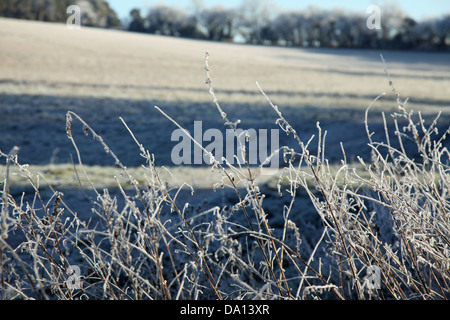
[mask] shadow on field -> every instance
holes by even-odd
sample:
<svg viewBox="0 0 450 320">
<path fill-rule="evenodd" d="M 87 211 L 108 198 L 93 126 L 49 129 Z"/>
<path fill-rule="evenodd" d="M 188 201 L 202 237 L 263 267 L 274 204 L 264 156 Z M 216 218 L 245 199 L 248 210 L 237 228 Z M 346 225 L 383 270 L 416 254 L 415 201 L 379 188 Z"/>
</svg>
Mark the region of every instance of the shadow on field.
<svg viewBox="0 0 450 320">
<path fill-rule="evenodd" d="M 0 109 L 2 116 L 0 120 L 0 149 L 6 153 L 15 145 L 20 146 L 19 159 L 21 163 L 37 164 L 58 163 L 71 163 L 71 156 L 76 160 L 75 150 L 66 135 L 66 113 L 69 109 L 81 116 L 103 139 L 124 165 L 131 167 L 143 164 L 144 160 L 139 154 L 139 149 L 118 117 L 122 117 L 145 148 L 155 155 L 157 165 L 172 166 L 171 151 L 178 141 L 171 141 L 171 134 L 177 128 L 153 107 L 157 105 L 192 134 L 194 121 L 202 121 L 203 132 L 210 128 L 216 128 L 223 131 L 227 129 L 213 103 L 171 103 L 154 101 L 37 95 L 10 95 L 2 94 L 0 98 Z M 368 147 L 364 124 L 364 111 L 349 109 L 325 109 L 312 106 L 279 106 L 282 113 L 304 141 L 308 141 L 313 134 L 317 137 L 317 120 L 323 131 L 327 130 L 326 141 L 326 155 L 331 163 L 339 161 L 343 158 L 340 143 L 342 141 L 348 161 L 355 160 L 357 155 L 367 159 L 370 151 Z M 275 112 L 267 105 L 234 104 L 229 106 L 225 102 L 222 107 L 232 121 L 241 120 L 240 127 L 244 129 L 277 129 Z M 87 165 L 114 165 L 113 159 L 106 155 L 101 145 L 90 137 L 85 137 L 80 123 L 74 120 L 72 130 L 81 153 L 83 163 Z M 375 132 L 374 140 L 385 141 L 385 135 L 380 112 L 374 107 L 371 111 L 369 119 L 370 130 Z M 281 132 L 279 145 L 300 149 L 293 138 Z M 391 117 L 386 114 L 391 130 L 391 141 L 395 147 L 397 139 L 394 134 Z M 448 116 L 439 120 L 441 134 L 448 128 L 444 125 L 449 123 Z M 310 151 L 314 154 L 318 148 L 316 137 L 310 144 Z M 430 123 L 431 119 L 426 119 L 426 123 Z"/>
<path fill-rule="evenodd" d="M 84 88 L 97 89 L 124 90 L 137 90 L 141 91 L 154 90 L 169 92 L 195 92 L 204 93 L 206 90 L 195 87 L 184 86 L 180 87 L 144 85 L 128 85 L 108 84 L 88 83 L 66 82 L 61 81 L 57 82 L 21 80 L 7 79 L 0 79 L 0 84 L 20 86 L 43 86 L 47 88 L 58 88 L 63 87 L 76 88 L 80 90 Z M 274 96 L 324 98 L 340 98 L 353 99 L 357 98 L 364 99 L 370 102 L 375 96 L 367 94 L 351 94 L 347 93 L 343 94 L 335 93 L 304 91 L 297 89 L 295 90 L 264 90 L 268 96 Z M 386 77 L 382 70 L 378 73 L 373 73 L 367 74 L 367 71 L 344 70 L 336 68 L 322 68 L 301 66 L 303 67 L 296 67 L 301 70 L 307 70 L 327 74 L 334 73 L 357 76 L 372 77 Z M 434 106 L 445 107 L 450 106 L 450 100 L 436 99 L 431 98 L 423 99 L 416 99 L 415 97 L 414 102 L 418 104 L 425 104 Z M 236 90 L 218 89 L 214 92 L 225 95 L 242 94 L 248 96 L 262 96 L 258 90 Z M 449 80 L 450 76 L 424 75 L 420 75 L 421 78 L 435 80 Z M 42 96 L 30 95 L 30 97 L 34 97 L 38 99 L 61 99 L 61 97 L 48 96 L 44 95 Z M 102 98 L 101 100 L 110 101 L 113 105 L 115 100 L 119 102 L 118 103 L 135 101 L 137 100 L 113 99 L 106 99 Z M 411 77 L 411 74 L 400 74 L 396 73 L 396 78 L 406 78 Z M 9 101 L 15 101 L 15 95 L 0 95 L 5 97 Z M 70 100 L 75 99 L 90 99 L 84 98 L 66 97 Z M 168 102 L 161 102 L 162 106 Z M 140 102 L 145 104 L 145 101 Z M 288 66 L 292 69 L 294 67 Z"/>
</svg>

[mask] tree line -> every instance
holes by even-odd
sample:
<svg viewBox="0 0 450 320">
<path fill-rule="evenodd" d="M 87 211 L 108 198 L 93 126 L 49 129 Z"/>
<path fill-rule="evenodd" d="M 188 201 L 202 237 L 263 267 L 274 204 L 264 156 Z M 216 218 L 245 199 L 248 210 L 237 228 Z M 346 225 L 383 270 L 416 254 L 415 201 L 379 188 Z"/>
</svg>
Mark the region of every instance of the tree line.
<svg viewBox="0 0 450 320">
<path fill-rule="evenodd" d="M 103 0 L 0 0 L 0 16 L 11 18 L 33 20 L 52 22 L 66 22 L 68 17 L 67 8 L 71 5 L 78 5 L 80 8 L 82 25 L 86 26 L 110 28 L 121 26 L 121 22 L 116 13 L 109 5 L 107 1 Z"/>
<path fill-rule="evenodd" d="M 240 6 L 233 8 L 226 8 L 220 5 L 207 8 L 202 0 L 192 0 L 192 8 L 188 11 L 165 4 L 152 5 L 144 12 L 138 8 L 132 9 L 128 17 L 121 21 L 105 0 L 0 0 L 0 16 L 15 18 L 46 21 L 65 22 L 68 16 L 66 9 L 69 5 L 76 4 L 81 8 L 81 22 L 83 26 L 90 26 L 110 28 L 122 28 L 129 31 L 188 38 L 256 44 L 284 46 L 303 47 L 361 48 L 450 50 L 450 12 L 443 16 L 420 21 L 416 21 L 394 5 L 381 6 L 381 29 L 369 29 L 366 24 L 369 14 L 365 12 L 347 11 L 340 9 L 320 9 L 311 7 L 305 10 L 278 11 L 272 2 L 258 0 L 243 0 Z"/>
<path fill-rule="evenodd" d="M 413 49 L 411 48 L 450 50 L 450 14 L 418 22 L 404 13 L 401 9 L 394 5 L 381 7 L 381 29 L 369 29 L 366 24 L 369 15 L 365 12 L 350 12 L 339 9 L 326 10 L 311 7 L 305 10 L 275 11 L 270 3 L 257 0 L 244 0 L 241 6 L 234 8 L 226 8 L 222 6 L 207 7 L 197 6 L 188 13 L 170 5 L 160 4 L 150 7 L 143 16 L 139 9 L 132 9 L 127 27 L 129 31 L 142 32 L 154 34 L 220 41 L 236 41 L 252 44 L 305 47 L 374 48 Z"/>
</svg>

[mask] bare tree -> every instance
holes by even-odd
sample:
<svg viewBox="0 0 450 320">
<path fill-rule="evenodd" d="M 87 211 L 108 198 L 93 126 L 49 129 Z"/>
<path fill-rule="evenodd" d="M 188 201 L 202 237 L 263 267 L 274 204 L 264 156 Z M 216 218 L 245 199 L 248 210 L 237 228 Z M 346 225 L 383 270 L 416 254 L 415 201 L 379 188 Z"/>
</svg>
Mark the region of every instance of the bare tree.
<svg viewBox="0 0 450 320">
<path fill-rule="evenodd" d="M 243 0 L 242 4 L 238 9 L 240 22 L 238 26 L 240 35 L 244 38 L 247 43 L 262 43 L 262 30 L 269 25 L 275 14 L 275 10 L 276 6 L 272 2 L 268 0 Z"/>
<path fill-rule="evenodd" d="M 120 26 L 120 21 L 115 12 L 111 9 L 106 1 L 102 0 L 79 0 L 74 2 L 74 3 L 80 7 L 81 11 L 81 21 L 82 25 L 88 26 L 105 27 L 111 27 Z"/>
<path fill-rule="evenodd" d="M 180 27 L 187 22 L 187 15 L 182 11 L 170 6 L 164 4 L 160 4 L 150 9 L 146 19 L 148 24 L 148 31 L 151 33 L 163 35 L 174 36 L 180 36 Z"/>
<path fill-rule="evenodd" d="M 381 30 L 380 29 L 383 46 L 388 47 L 389 45 L 399 32 L 401 28 L 403 20 L 407 17 L 406 16 L 402 9 L 395 4 L 386 4 L 382 9 Z"/>
<path fill-rule="evenodd" d="M 128 30 L 130 31 L 139 32 L 144 32 L 145 30 L 144 24 L 144 20 L 141 16 L 140 10 L 135 8 L 131 10 L 130 13 L 131 20 L 128 26 Z"/>
<path fill-rule="evenodd" d="M 207 32 L 207 37 L 208 39 L 221 41 L 225 40 L 229 41 L 233 38 L 235 29 L 235 17 L 236 15 L 234 10 L 228 9 L 221 6 L 216 6 L 209 9 L 203 10 L 201 14 L 201 21 Z"/>
<path fill-rule="evenodd" d="M 450 14 L 447 14 L 440 19 L 436 21 L 436 36 L 437 36 L 439 40 L 439 45 L 437 45 L 441 48 L 450 48 Z"/>
</svg>

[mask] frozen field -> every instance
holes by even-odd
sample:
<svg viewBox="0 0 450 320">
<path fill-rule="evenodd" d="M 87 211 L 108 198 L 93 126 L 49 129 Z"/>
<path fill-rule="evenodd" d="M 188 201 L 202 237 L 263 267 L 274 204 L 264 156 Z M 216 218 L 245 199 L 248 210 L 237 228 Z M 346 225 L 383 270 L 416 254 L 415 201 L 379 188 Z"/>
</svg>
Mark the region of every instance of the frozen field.
<svg viewBox="0 0 450 320">
<path fill-rule="evenodd" d="M 77 163 L 76 151 L 66 134 L 66 113 L 71 110 L 82 117 L 103 139 L 141 185 L 145 185 L 145 160 L 119 117 L 124 119 L 140 143 L 154 155 L 156 167 L 169 167 L 172 177 L 163 170 L 161 174 L 170 186 L 179 186 L 186 182 L 195 188 L 195 194 L 185 187 L 177 196 L 180 208 L 188 201 L 187 214 L 195 214 L 207 207 L 235 205 L 238 201 L 234 190 L 227 188 L 212 192 L 213 184 L 221 182 L 220 175 L 205 166 L 184 167 L 173 165 L 171 152 L 176 143 L 171 141 L 171 134 L 177 128 L 153 107 L 157 105 L 181 125 L 192 132 L 194 121 L 203 121 L 203 129 L 214 128 L 221 130 L 226 128 L 209 94 L 205 70 L 205 52 L 209 51 L 212 82 L 221 106 L 231 121 L 241 120 L 240 127 L 246 129 L 277 129 L 277 116 L 257 87 L 257 81 L 304 141 L 317 134 L 317 121 L 326 135 L 326 157 L 334 166 L 342 160 L 341 142 L 345 149 L 348 163 L 355 164 L 357 155 L 369 160 L 370 154 L 364 123 L 365 111 L 374 98 L 383 93 L 387 93 L 373 105 L 369 114 L 369 124 L 375 140 L 385 141 L 382 111 L 394 133 L 390 113 L 396 111 L 396 100 L 389 85 L 380 56 L 382 52 L 395 87 L 403 99 L 409 97 L 407 108 L 421 111 L 427 125 L 442 111 L 438 127 L 441 135 L 450 126 L 450 54 L 394 51 L 307 49 L 255 46 L 188 40 L 82 27 L 78 30 L 68 30 L 65 25 L 15 20 L 0 18 L 0 152 L 7 153 L 16 145 L 20 147 L 18 159 L 21 164 L 29 164 L 29 172 L 39 184 L 45 201 L 53 201 L 53 193 L 47 184 L 64 192 L 64 201 L 83 219 L 93 218 L 91 209 L 95 196 L 81 170 L 77 179 L 72 162 Z M 98 142 L 86 136 L 82 125 L 73 119 L 71 130 L 92 183 L 99 189 L 109 188 L 112 196 L 122 197 L 115 178 L 126 188 L 131 187 L 124 174 Z M 301 233 L 307 255 L 312 252 L 323 226 L 306 193 L 299 192 L 290 219 L 302 226 Z M 280 209 L 289 206 L 289 196 L 279 197 L 276 191 L 276 178 L 261 175 L 256 181 L 266 195 L 263 206 L 277 238 L 285 225 Z M 17 167 L 11 167 L 11 194 L 18 200 L 25 191 L 25 200 L 32 201 L 35 193 Z M 280 135 L 280 146 L 298 147 L 292 136 Z M 196 222 L 199 229 L 217 217 L 201 215 Z M 317 153 L 317 137 L 310 145 L 311 154 Z M 405 148 L 414 157 L 418 151 L 406 143 Z M 0 165 L 0 179 L 4 178 L 5 166 L 3 161 Z M 11 242 L 17 244 L 24 239 L 11 237 Z M 238 224 L 245 225 L 242 218 L 236 218 Z M 396 137 L 391 136 L 392 145 L 396 145 Z M 449 146 L 448 138 L 443 145 Z"/>
<path fill-rule="evenodd" d="M 142 35 L 118 31 L 83 28 L 79 30 L 68 30 L 65 25 L 0 19 L 0 149 L 6 153 L 15 145 L 21 146 L 20 161 L 31 164 L 70 163 L 70 156 L 74 151 L 65 134 L 65 115 L 68 110 L 74 111 L 87 121 L 104 139 L 126 166 L 135 167 L 142 163 L 138 151 L 118 117 L 123 117 L 142 144 L 155 155 L 158 165 L 172 166 L 170 152 L 175 143 L 170 141 L 170 136 L 175 127 L 153 108 L 158 105 L 182 125 L 191 131 L 194 121 L 202 120 L 205 128 L 225 128 L 205 84 L 204 53 L 209 50 L 212 81 L 219 101 L 232 122 L 240 118 L 243 128 L 275 128 L 275 114 L 255 85 L 256 80 L 305 140 L 317 131 L 316 122 L 320 121 L 322 129 L 328 131 L 327 139 L 328 155 L 331 161 L 340 160 L 340 141 L 351 156 L 356 151 L 364 153 L 366 140 L 363 123 L 365 110 L 371 101 L 382 92 L 387 93 L 371 110 L 370 121 L 375 132 L 381 120 L 380 111 L 395 111 L 395 99 L 391 92 L 378 51 L 342 50 L 309 50 L 238 45 Z M 450 67 L 449 54 L 387 51 L 383 53 L 396 88 L 403 98 L 410 97 L 409 106 L 434 116 L 439 110 L 444 113 L 441 122 L 445 128 L 450 110 Z M 78 143 L 86 165 L 113 165 L 93 141 L 85 139 Z M 291 137 L 280 136 L 280 145 L 292 144 Z"/>
</svg>

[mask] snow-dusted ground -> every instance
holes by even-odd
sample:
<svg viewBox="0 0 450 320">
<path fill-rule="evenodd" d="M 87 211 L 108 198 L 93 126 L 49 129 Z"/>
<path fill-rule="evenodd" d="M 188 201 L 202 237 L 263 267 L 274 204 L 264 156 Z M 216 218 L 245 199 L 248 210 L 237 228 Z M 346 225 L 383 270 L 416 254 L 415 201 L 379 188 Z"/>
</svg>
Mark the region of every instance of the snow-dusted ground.
<svg viewBox="0 0 450 320">
<path fill-rule="evenodd" d="M 276 115 L 253 84 L 258 81 L 304 141 L 317 134 L 317 121 L 326 132 L 326 155 L 331 163 L 338 163 L 342 157 L 341 146 L 342 141 L 349 162 L 356 161 L 356 156 L 369 157 L 364 122 L 364 110 L 378 94 L 385 91 L 388 95 L 372 108 L 369 118 L 370 130 L 376 132 L 372 139 L 384 141 L 381 111 L 389 112 L 395 110 L 395 100 L 391 93 L 377 52 L 356 50 L 307 50 L 233 45 L 148 36 L 85 28 L 79 33 L 68 33 L 64 26 L 0 19 L 0 29 L 10 33 L 0 37 L 0 88 L 0 150 L 6 153 L 15 145 L 20 146 L 19 162 L 33 165 L 66 164 L 77 161 L 75 151 L 66 134 L 66 112 L 70 110 L 80 115 L 103 139 L 126 167 L 137 167 L 145 163 L 136 145 L 118 117 L 122 117 L 145 148 L 155 155 L 156 165 L 172 167 L 171 151 L 177 142 L 171 142 L 171 133 L 177 128 L 153 108 L 157 105 L 192 133 L 194 121 L 203 121 L 204 130 L 209 128 L 226 129 L 204 83 L 203 56 L 206 50 L 210 51 L 213 82 L 222 107 L 232 121 L 240 119 L 242 128 L 276 128 Z M 439 125 L 441 134 L 450 124 L 450 69 L 449 54 L 397 52 L 385 52 L 385 56 L 395 83 L 402 97 L 411 96 L 411 105 L 425 112 L 428 124 L 439 109 L 443 113 Z M 207 174 L 198 176 L 198 171 L 181 170 L 182 177 L 196 188 L 194 196 L 187 190 L 179 195 L 179 204 L 190 203 L 193 215 L 200 206 L 229 206 L 236 203 L 235 191 L 227 189 L 204 189 L 198 180 L 209 179 Z M 321 233 L 322 224 L 305 194 L 299 194 L 290 218 L 300 226 L 305 257 Z M 82 126 L 73 120 L 72 132 L 80 150 L 84 165 L 92 166 L 112 166 L 115 162 L 91 136 L 85 138 Z M 64 201 L 84 219 L 96 219 L 91 212 L 93 192 L 66 188 L 74 183 L 60 180 L 57 188 L 65 193 Z M 262 190 L 266 195 L 264 206 L 271 226 L 277 235 L 284 223 L 280 208 L 289 201 L 285 194 L 281 199 L 275 189 L 262 184 Z M 26 191 L 26 200 L 32 201 L 33 189 L 12 185 L 11 192 L 17 199 Z M 299 149 L 292 137 L 280 133 L 280 144 Z M 49 200 L 52 193 L 42 182 L 42 195 Z M 243 226 L 247 222 L 236 213 L 231 219 Z M 312 140 L 310 152 L 317 153 L 317 140 Z M 110 186 L 110 192 L 120 198 L 120 192 Z M 116 41 L 129 44 L 118 47 Z M 5 166 L 0 165 L 0 174 L 4 173 Z M 10 241 L 19 241 L 11 236 Z"/>
</svg>

